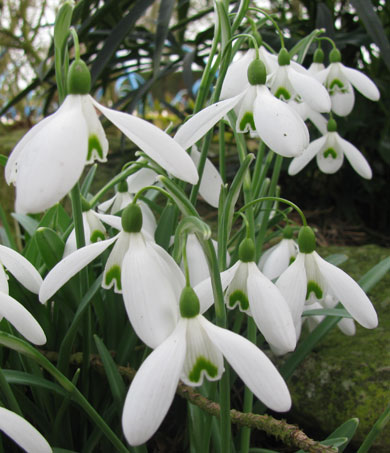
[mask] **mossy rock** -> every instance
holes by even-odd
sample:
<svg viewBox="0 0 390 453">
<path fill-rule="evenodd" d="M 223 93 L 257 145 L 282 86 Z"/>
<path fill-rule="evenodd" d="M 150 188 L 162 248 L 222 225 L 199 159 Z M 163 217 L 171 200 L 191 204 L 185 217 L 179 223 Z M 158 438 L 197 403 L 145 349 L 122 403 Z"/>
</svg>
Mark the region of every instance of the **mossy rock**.
<svg viewBox="0 0 390 453">
<path fill-rule="evenodd" d="M 360 422 L 359 427 L 353 439 L 351 451 L 356 451 L 376 421 L 390 401 L 390 272 L 368 293 L 378 313 L 379 325 L 376 329 L 368 330 L 358 326 L 356 335 L 351 337 L 345 336 L 336 328 L 326 337 L 304 361 L 295 372 L 289 384 L 293 400 L 293 412 L 298 423 L 308 431 L 321 429 L 327 435 L 347 420 L 356 416 Z M 390 250 L 375 246 L 370 245 L 359 247 L 330 247 L 319 251 L 323 257 L 335 253 L 342 253 L 350 257 L 341 267 L 357 280 L 374 265 L 390 255 Z M 390 430 L 387 426 L 376 440 L 372 451 L 379 453 L 387 453 L 390 448 Z"/>
</svg>

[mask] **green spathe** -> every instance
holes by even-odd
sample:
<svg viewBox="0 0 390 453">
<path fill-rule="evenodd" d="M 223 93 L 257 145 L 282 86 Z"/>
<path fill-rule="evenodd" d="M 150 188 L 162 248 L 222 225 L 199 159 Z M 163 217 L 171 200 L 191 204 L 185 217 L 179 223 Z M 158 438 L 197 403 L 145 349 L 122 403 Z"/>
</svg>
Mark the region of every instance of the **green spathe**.
<svg viewBox="0 0 390 453">
<path fill-rule="evenodd" d="M 67 84 L 68 94 L 75 95 L 85 95 L 89 94 L 91 87 L 91 77 L 90 72 L 86 64 L 81 59 L 76 59 L 71 65 L 69 69 L 67 80 Z"/>
<path fill-rule="evenodd" d="M 239 247 L 239 257 L 240 261 L 245 262 L 250 262 L 254 261 L 255 251 L 253 240 L 249 238 L 245 238 L 241 243 Z"/>
<path fill-rule="evenodd" d="M 251 62 L 248 68 L 247 75 L 248 73 L 248 80 L 251 85 L 264 85 L 266 81 L 266 69 L 264 63 L 258 58 L 257 58 Z"/>
<path fill-rule="evenodd" d="M 313 252 L 316 248 L 316 241 L 314 232 L 311 227 L 307 226 L 302 226 L 299 232 L 298 239 L 298 244 L 300 252 L 308 254 Z"/>
<path fill-rule="evenodd" d="M 131 233 L 137 233 L 141 231 L 143 221 L 141 208 L 136 204 L 131 204 L 125 208 L 122 214 L 122 227 L 124 232 Z"/>
<path fill-rule="evenodd" d="M 179 305 L 180 303 L 180 313 L 183 318 L 193 318 L 200 314 L 200 306 L 199 299 L 192 287 L 188 286 L 185 286 L 181 293 L 180 300 Z"/>
</svg>

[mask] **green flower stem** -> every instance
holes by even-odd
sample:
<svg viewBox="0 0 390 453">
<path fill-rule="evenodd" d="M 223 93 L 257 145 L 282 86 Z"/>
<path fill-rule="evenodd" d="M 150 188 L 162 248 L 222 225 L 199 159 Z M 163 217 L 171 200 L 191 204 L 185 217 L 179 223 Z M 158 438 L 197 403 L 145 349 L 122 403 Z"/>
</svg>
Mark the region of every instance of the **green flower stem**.
<svg viewBox="0 0 390 453">
<path fill-rule="evenodd" d="M 76 61 L 80 59 L 80 52 L 79 41 L 77 33 L 74 27 L 71 27 L 69 31 L 72 37 L 74 45 L 75 57 Z"/>
<path fill-rule="evenodd" d="M 225 123 L 222 119 L 219 123 L 219 158 L 218 162 L 219 166 L 219 172 L 222 180 L 225 185 L 226 183 L 226 153 L 225 132 Z"/>
<path fill-rule="evenodd" d="M 272 16 L 262 9 L 257 7 L 249 7 L 248 10 L 257 12 L 264 15 L 265 17 L 271 21 L 277 32 L 279 36 L 281 44 L 281 47 L 284 48 L 285 46 L 284 41 L 284 37 L 282 32 L 278 24 L 274 18 Z"/>
<path fill-rule="evenodd" d="M 295 425 L 288 424 L 285 420 L 279 420 L 269 415 L 261 415 L 249 413 L 245 413 L 232 409 L 229 414 L 232 423 L 241 426 L 246 426 L 253 429 L 257 429 L 277 438 L 285 444 L 294 448 L 315 453 L 336 453 L 332 447 L 326 446 L 310 438 Z M 186 399 L 212 416 L 219 417 L 221 412 L 220 405 L 197 392 L 194 388 L 179 382 L 177 390 L 177 394 Z M 90 355 L 91 366 L 105 377 L 106 374 L 103 363 L 98 355 Z M 119 373 L 130 381 L 135 377 L 136 370 L 130 367 L 121 366 L 117 365 Z M 83 360 L 83 354 L 79 352 L 74 354 L 70 358 L 71 364 L 78 366 Z M 47 351 L 43 353 L 51 361 L 56 361 L 58 354 L 54 352 Z"/>
<path fill-rule="evenodd" d="M 390 420 L 390 405 L 389 403 L 374 425 L 364 440 L 357 453 L 367 453 L 370 449 L 373 443 L 376 438 L 383 430 L 385 426 Z"/>
<path fill-rule="evenodd" d="M 240 25 L 242 21 L 245 17 L 249 6 L 250 0 L 244 0 L 242 1 L 241 1 L 239 9 L 234 19 L 234 21 L 232 25 L 232 32 L 234 32 Z"/>
<path fill-rule="evenodd" d="M 269 150 L 267 154 L 264 159 L 265 148 L 265 144 L 262 142 L 259 146 L 258 154 L 256 157 L 256 165 L 253 176 L 253 184 L 252 189 L 253 197 L 258 197 L 268 172 L 271 164 L 275 155 L 275 153 Z"/>
</svg>

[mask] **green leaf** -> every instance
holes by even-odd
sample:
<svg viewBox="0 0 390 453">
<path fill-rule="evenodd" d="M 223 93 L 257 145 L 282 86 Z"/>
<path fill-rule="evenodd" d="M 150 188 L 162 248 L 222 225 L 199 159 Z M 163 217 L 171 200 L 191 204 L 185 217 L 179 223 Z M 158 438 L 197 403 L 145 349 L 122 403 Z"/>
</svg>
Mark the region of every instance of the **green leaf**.
<svg viewBox="0 0 390 453">
<path fill-rule="evenodd" d="M 329 435 L 327 439 L 333 439 L 339 437 L 344 437 L 347 439 L 345 443 L 338 446 L 339 453 L 342 453 L 354 435 L 359 424 L 359 420 L 356 418 L 351 418 L 345 422 Z"/>
<path fill-rule="evenodd" d="M 343 263 L 348 260 L 348 256 L 344 254 L 333 254 L 326 257 L 325 260 L 332 264 L 336 266 L 340 266 Z"/>
<path fill-rule="evenodd" d="M 222 1 L 218 0 L 215 3 L 219 25 L 221 32 L 221 48 L 223 53 L 231 37 L 232 33 L 229 19 L 227 11 L 225 5 Z"/>
<path fill-rule="evenodd" d="M 155 77 L 158 72 L 160 66 L 160 62 L 164 45 L 167 37 L 168 36 L 169 24 L 171 18 L 175 0 L 161 0 L 159 10 L 157 22 L 157 27 L 154 40 L 153 67 L 153 73 Z"/>
<path fill-rule="evenodd" d="M 370 0 L 351 0 L 352 5 L 353 5 L 357 12 L 359 17 L 362 21 L 366 28 L 368 33 L 377 46 L 380 48 L 380 54 L 384 61 L 388 69 L 390 70 L 390 43 L 386 35 L 385 31 L 379 18 L 376 13 L 373 5 Z"/>
<path fill-rule="evenodd" d="M 29 216 L 29 215 L 17 213 L 13 213 L 11 214 L 26 231 L 30 236 L 33 236 L 39 224 L 39 222 L 35 219 Z"/>
<path fill-rule="evenodd" d="M 374 286 L 384 277 L 386 273 L 390 271 L 390 257 L 387 257 L 368 271 L 358 282 L 361 287 L 367 292 Z"/>
<path fill-rule="evenodd" d="M 302 63 L 310 47 L 317 36 L 321 35 L 322 31 L 320 30 L 313 30 L 309 35 L 299 41 L 289 52 L 291 59 L 296 53 L 297 57 L 297 61 L 298 63 Z"/>
<path fill-rule="evenodd" d="M 96 173 L 97 168 L 97 164 L 93 164 L 89 170 L 85 178 L 84 179 L 80 189 L 83 197 L 87 198 L 87 196 L 94 178 Z"/>
<path fill-rule="evenodd" d="M 50 391 L 62 396 L 66 396 L 68 393 L 61 387 L 57 384 L 50 381 L 39 376 L 35 375 L 25 372 L 13 370 L 3 370 L 3 373 L 6 379 L 9 384 L 34 386 L 42 388 Z"/>
<path fill-rule="evenodd" d="M 67 40 L 73 11 L 73 7 L 71 1 L 67 1 L 63 3 L 58 12 L 55 20 L 54 31 L 54 42 L 57 52 L 61 52 Z"/>
<path fill-rule="evenodd" d="M 6 163 L 7 163 L 8 157 L 2 154 L 0 154 L 0 165 L 4 167 L 5 167 Z"/>
<path fill-rule="evenodd" d="M 331 309 L 317 309 L 305 310 L 302 314 L 302 316 L 316 316 L 320 315 L 325 316 L 336 316 L 346 318 L 352 318 L 352 316 L 343 308 L 333 308 Z"/>
<path fill-rule="evenodd" d="M 104 344 L 102 340 L 96 335 L 94 335 L 94 340 L 103 363 L 107 378 L 113 398 L 121 412 L 126 392 L 126 388 L 122 378 L 114 361 L 111 355 Z"/>
<path fill-rule="evenodd" d="M 35 238 L 38 248 L 44 262 L 49 270 L 55 266 L 62 258 L 64 252 L 65 244 L 55 231 L 49 228 L 45 227 L 41 227 L 36 230 Z"/>
<path fill-rule="evenodd" d="M 170 202 L 168 202 L 163 211 L 159 219 L 155 233 L 155 242 L 166 250 L 168 250 L 170 243 L 171 238 L 174 232 L 176 223 L 177 215 L 177 207 Z"/>
<path fill-rule="evenodd" d="M 367 453 L 370 449 L 377 436 L 383 431 L 386 425 L 390 420 L 390 404 L 388 404 L 381 415 L 379 417 L 370 431 L 367 435 L 360 447 L 357 453 Z"/>
</svg>

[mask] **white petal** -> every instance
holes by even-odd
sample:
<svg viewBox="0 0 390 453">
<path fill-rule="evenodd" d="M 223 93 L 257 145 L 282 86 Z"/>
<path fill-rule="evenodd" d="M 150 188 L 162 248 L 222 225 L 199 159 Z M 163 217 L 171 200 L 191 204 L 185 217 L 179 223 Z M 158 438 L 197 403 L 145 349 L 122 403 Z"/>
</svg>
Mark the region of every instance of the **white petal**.
<svg viewBox="0 0 390 453">
<path fill-rule="evenodd" d="M 353 145 L 338 135 L 336 139 L 340 147 L 343 151 L 347 159 L 353 168 L 358 174 L 364 178 L 368 179 L 372 179 L 372 171 L 367 161 L 361 152 Z"/>
<path fill-rule="evenodd" d="M 43 211 L 62 199 L 73 187 L 81 175 L 85 164 L 88 147 L 88 130 L 81 106 L 81 96 L 69 95 L 56 114 L 27 143 L 19 157 L 17 164 L 15 211 L 22 213 L 34 213 Z"/>
<path fill-rule="evenodd" d="M 315 252 L 315 259 L 319 269 L 332 292 L 345 307 L 355 320 L 360 323 L 363 327 L 370 328 L 374 328 L 378 325 L 378 320 L 376 312 L 371 302 L 363 290 L 350 276 L 340 269 L 324 260 Z"/>
<path fill-rule="evenodd" d="M 373 81 L 367 76 L 363 73 L 355 69 L 351 68 L 341 65 L 342 69 L 341 70 L 348 79 L 353 86 L 363 95 L 367 98 L 373 101 L 378 101 L 380 97 L 380 93 L 377 87 Z"/>
<path fill-rule="evenodd" d="M 156 431 L 166 415 L 173 400 L 183 366 L 186 349 L 186 321 L 182 320 L 171 335 L 147 357 L 138 371 L 131 385 L 126 397 L 122 417 L 122 425 L 125 436 L 130 445 L 135 446 L 145 443 Z"/>
<path fill-rule="evenodd" d="M 236 96 L 210 105 L 200 111 L 194 115 L 182 125 L 174 136 L 174 140 L 185 149 L 187 149 L 198 142 L 211 128 L 231 110 L 235 107 L 237 103 L 242 99 L 242 93 Z"/>
<path fill-rule="evenodd" d="M 187 237 L 186 247 L 186 251 L 188 263 L 189 272 L 190 276 L 190 283 L 192 287 L 196 286 L 197 284 L 210 277 L 210 273 L 208 268 L 208 264 L 202 247 L 200 243 L 195 234 L 189 234 Z"/>
<path fill-rule="evenodd" d="M 282 272 L 286 270 L 290 263 L 291 258 L 296 256 L 297 250 L 295 253 L 293 248 L 290 247 L 290 243 L 294 243 L 293 239 L 282 239 L 276 246 L 269 255 L 263 266 L 262 272 L 268 279 L 272 280 L 280 276 Z"/>
<path fill-rule="evenodd" d="M 203 327 L 200 321 L 201 315 L 187 320 L 187 349 L 186 356 L 183 367 L 183 372 L 180 379 L 186 384 L 192 386 L 201 386 L 205 377 L 210 381 L 215 381 L 220 379 L 224 371 L 223 355 L 220 351 L 211 341 Z"/>
<path fill-rule="evenodd" d="M 51 453 L 52 451 L 51 447 L 42 435 L 25 419 L 13 412 L 1 406 L 0 411 L 0 429 L 16 443 L 28 453 Z"/>
<path fill-rule="evenodd" d="M 62 260 L 53 268 L 50 271 L 45 278 L 39 292 L 39 300 L 43 303 L 50 299 L 66 282 L 91 262 L 113 243 L 117 240 L 118 236 L 86 246 L 77 250 Z"/>
<path fill-rule="evenodd" d="M 110 289 L 113 285 L 115 293 L 121 293 L 122 291 L 121 281 L 122 265 L 125 254 L 129 251 L 130 238 L 130 234 L 123 231 L 118 235 L 117 240 L 107 260 L 105 267 L 103 276 L 102 287 L 106 289 Z"/>
<path fill-rule="evenodd" d="M 320 113 L 310 108 L 308 108 L 307 115 L 306 119 L 309 119 L 321 133 L 324 136 L 327 132 L 327 124 L 328 122 L 326 118 Z"/>
<path fill-rule="evenodd" d="M 235 96 L 242 92 L 249 84 L 247 74 L 248 68 L 250 64 L 256 57 L 254 49 L 249 49 L 244 55 L 235 61 L 228 67 L 222 87 L 221 92 L 221 99 L 227 99 Z"/>
<path fill-rule="evenodd" d="M 277 153 L 285 157 L 293 157 L 301 153 L 308 144 L 307 139 L 308 132 L 305 124 L 298 114 L 282 101 L 273 97 L 265 86 L 257 87 L 258 93 L 254 105 L 254 120 L 258 134 L 268 147 Z"/>
<path fill-rule="evenodd" d="M 37 345 L 42 345 L 46 343 L 46 337 L 44 332 L 39 324 L 26 308 L 8 294 L 0 293 L 0 316 L 5 318 L 29 341 Z"/>
<path fill-rule="evenodd" d="M 255 128 L 254 121 L 253 112 L 255 97 L 256 99 L 257 90 L 256 86 L 251 85 L 244 91 L 242 99 L 236 110 L 238 110 L 237 115 L 236 127 L 236 131 L 242 133 L 250 132 L 251 133 L 255 132 Z"/>
<path fill-rule="evenodd" d="M 0 261 L 14 276 L 20 283 L 33 293 L 38 294 L 42 282 L 42 278 L 34 266 L 25 258 L 20 254 L 7 246 L 0 245 Z"/>
<path fill-rule="evenodd" d="M 329 112 L 331 108 L 331 103 L 329 95 L 325 87 L 317 80 L 312 76 L 295 71 L 290 67 L 288 71 L 288 76 L 295 90 L 309 106 L 318 112 Z"/>
<path fill-rule="evenodd" d="M 211 340 L 220 350 L 230 364 L 246 385 L 265 405 L 273 410 L 280 412 L 284 412 L 289 410 L 291 406 L 291 398 L 286 384 L 275 367 L 265 354 L 252 343 L 239 335 L 214 325 L 202 317 L 201 321 L 203 326 Z"/>
<path fill-rule="evenodd" d="M 198 180 L 198 176 L 196 168 L 191 159 L 184 149 L 167 134 L 152 124 L 142 119 L 126 113 L 109 109 L 92 100 L 97 109 L 99 110 L 117 127 L 146 154 L 164 169 L 176 177 L 192 184 L 196 184 Z"/>
<path fill-rule="evenodd" d="M 347 336 L 351 336 L 355 335 L 356 331 L 356 327 L 353 319 L 349 318 L 344 318 L 339 321 L 337 325 L 340 330 Z"/>
<path fill-rule="evenodd" d="M 132 234 L 129 251 L 124 257 L 122 267 L 122 291 L 126 309 L 129 319 L 136 333 L 145 344 L 152 348 L 156 348 L 160 344 L 172 333 L 177 322 L 179 311 L 179 300 L 177 294 L 178 283 L 170 279 L 170 270 L 163 265 L 161 259 L 152 246 L 150 241 L 145 242 L 141 234 Z"/>
<path fill-rule="evenodd" d="M 341 167 L 343 163 L 344 159 L 344 155 L 343 150 L 339 143 L 337 139 L 337 132 L 329 132 L 327 135 L 327 140 L 320 151 L 317 154 L 316 158 L 319 169 L 323 172 L 327 174 L 332 174 L 338 171 Z M 336 157 L 334 157 L 334 153 L 336 153 Z"/>
<path fill-rule="evenodd" d="M 307 281 L 305 267 L 305 263 L 303 255 L 299 253 L 294 261 L 281 275 L 276 282 L 276 286 L 278 287 L 285 299 L 289 307 L 297 333 L 298 328 L 300 328 L 300 321 L 305 302 L 307 290 Z"/>
<path fill-rule="evenodd" d="M 135 173 L 134 173 L 127 178 L 128 189 L 130 193 L 136 193 L 144 187 L 154 184 L 157 176 L 156 172 L 148 168 L 141 168 Z"/>
<path fill-rule="evenodd" d="M 346 82 L 345 85 L 346 92 L 335 91 L 331 96 L 332 110 L 336 115 L 341 116 L 346 116 L 350 114 L 353 108 L 355 100 L 355 95 L 352 86 L 349 82 Z"/>
<path fill-rule="evenodd" d="M 102 221 L 108 225 L 112 227 L 117 230 L 122 230 L 121 217 L 113 215 L 106 214 L 96 213 L 97 217 Z"/>
<path fill-rule="evenodd" d="M 8 281 L 8 276 L 5 271 L 0 260 L 0 292 L 2 292 L 6 294 L 8 294 L 9 290 Z"/>
<path fill-rule="evenodd" d="M 313 141 L 309 145 L 303 152 L 300 156 L 294 158 L 290 163 L 288 170 L 288 175 L 295 175 L 303 169 L 316 155 L 321 149 L 324 145 L 327 139 L 327 136 L 323 136 L 318 139 Z"/>
<path fill-rule="evenodd" d="M 155 217 L 152 210 L 151 209 L 147 203 L 142 201 L 139 201 L 139 205 L 141 209 L 143 218 L 142 229 L 142 231 L 146 231 L 151 237 L 154 237 L 155 231 L 157 227 L 157 225 Z"/>
<path fill-rule="evenodd" d="M 199 192 L 205 201 L 213 207 L 218 208 L 219 197 L 220 193 L 221 187 L 223 183 L 222 179 L 218 171 L 212 163 L 208 158 L 206 158 L 205 165 L 199 189 Z M 197 167 L 200 159 L 200 152 L 193 145 L 191 152 L 191 157 Z"/>
<path fill-rule="evenodd" d="M 250 308 L 252 315 L 259 329 L 269 343 L 275 346 L 280 350 L 286 352 L 294 350 L 296 343 L 296 338 L 295 329 L 291 313 L 287 303 L 280 291 L 268 278 L 264 276 L 254 263 L 248 263 L 249 270 L 247 283 Z"/>
<path fill-rule="evenodd" d="M 107 162 L 107 157 L 109 145 L 103 128 L 99 120 L 98 116 L 89 96 L 82 96 L 82 107 L 88 128 L 89 147 L 86 163 L 92 163 L 96 160 L 103 162 Z"/>
<path fill-rule="evenodd" d="M 320 83 L 325 84 L 331 69 L 331 65 L 328 66 L 328 67 L 315 73 L 314 75 L 315 77 Z"/>
</svg>

